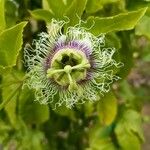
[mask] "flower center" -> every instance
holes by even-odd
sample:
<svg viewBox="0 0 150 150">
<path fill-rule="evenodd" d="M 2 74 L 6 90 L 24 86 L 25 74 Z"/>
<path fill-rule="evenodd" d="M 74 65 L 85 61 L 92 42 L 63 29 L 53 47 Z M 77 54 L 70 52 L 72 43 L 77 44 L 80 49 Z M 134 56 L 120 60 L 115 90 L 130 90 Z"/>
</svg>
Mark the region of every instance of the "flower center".
<svg viewBox="0 0 150 150">
<path fill-rule="evenodd" d="M 64 86 L 68 86 L 68 89 L 71 90 L 75 90 L 79 87 L 77 87 L 77 82 L 78 82 L 85 79 L 87 75 L 87 69 L 89 69 L 91 65 L 90 64 L 85 54 L 80 50 L 73 49 L 69 48 L 65 48 L 60 50 L 53 56 L 50 67 L 47 71 L 47 77 L 50 78 L 55 79 L 53 80 L 59 84 L 59 85 Z"/>
</svg>

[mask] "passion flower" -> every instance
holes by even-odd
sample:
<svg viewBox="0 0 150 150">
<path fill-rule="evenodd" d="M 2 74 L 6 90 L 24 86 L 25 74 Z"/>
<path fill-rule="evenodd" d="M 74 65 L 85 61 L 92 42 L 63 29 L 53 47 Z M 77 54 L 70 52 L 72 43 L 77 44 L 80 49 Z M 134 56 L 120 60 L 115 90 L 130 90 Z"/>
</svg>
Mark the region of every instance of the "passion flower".
<svg viewBox="0 0 150 150">
<path fill-rule="evenodd" d="M 120 78 L 115 75 L 112 68 L 116 67 L 120 67 L 123 63 L 118 63 L 112 58 L 116 48 L 104 48 L 105 41 L 104 40 L 105 36 L 101 35 L 97 37 L 92 34 L 86 29 L 78 25 L 71 27 L 67 27 L 66 32 L 62 32 L 65 21 L 60 21 L 53 20 L 48 28 L 48 33 L 40 33 L 37 40 L 34 40 L 32 46 L 26 44 L 25 50 L 24 57 L 28 70 L 26 83 L 28 87 L 35 90 L 35 99 L 41 103 L 44 104 L 55 101 L 55 106 L 60 106 L 64 103 L 67 107 L 71 108 L 75 103 L 82 103 L 86 101 L 86 100 L 95 101 L 99 99 L 99 95 L 109 91 L 110 89 L 110 85 L 114 80 L 118 80 Z"/>
</svg>

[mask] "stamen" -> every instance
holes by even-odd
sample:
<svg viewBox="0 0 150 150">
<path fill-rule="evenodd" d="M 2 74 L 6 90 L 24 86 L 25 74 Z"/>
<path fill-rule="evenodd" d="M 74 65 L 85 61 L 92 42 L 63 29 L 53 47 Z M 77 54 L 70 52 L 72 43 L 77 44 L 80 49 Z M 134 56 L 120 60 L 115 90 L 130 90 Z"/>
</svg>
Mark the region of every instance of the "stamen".
<svg viewBox="0 0 150 150">
<path fill-rule="evenodd" d="M 88 61 L 87 63 L 83 64 L 85 63 L 81 64 L 71 67 L 72 71 L 74 69 L 75 70 L 76 69 L 80 69 L 78 70 L 83 69 L 89 69 L 91 66 Z"/>
<path fill-rule="evenodd" d="M 69 81 L 69 83 L 68 90 L 71 91 L 77 90 L 78 88 L 76 81 L 72 79 L 71 75 L 69 74 L 71 73 L 67 73 Z"/>
<path fill-rule="evenodd" d="M 64 72 L 64 69 L 58 69 L 56 70 L 52 68 L 51 68 L 47 70 L 47 78 L 51 78 L 54 74 Z"/>
</svg>

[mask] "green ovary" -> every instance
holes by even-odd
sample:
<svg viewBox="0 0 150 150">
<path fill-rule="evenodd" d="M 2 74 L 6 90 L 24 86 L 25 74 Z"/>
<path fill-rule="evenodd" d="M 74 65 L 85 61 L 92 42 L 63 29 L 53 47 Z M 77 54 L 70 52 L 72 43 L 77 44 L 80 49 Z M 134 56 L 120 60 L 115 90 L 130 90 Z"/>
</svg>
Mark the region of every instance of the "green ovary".
<svg viewBox="0 0 150 150">
<path fill-rule="evenodd" d="M 47 71 L 47 77 L 52 79 L 60 85 L 63 86 L 68 86 L 68 89 L 71 90 L 75 90 L 79 87 L 77 87 L 77 82 L 85 79 L 86 78 L 87 70 L 88 69 L 90 68 L 90 64 L 86 56 L 82 51 L 74 49 L 66 48 L 67 49 L 62 49 L 57 52 L 54 56 L 51 61 L 51 65 L 49 69 Z"/>
</svg>

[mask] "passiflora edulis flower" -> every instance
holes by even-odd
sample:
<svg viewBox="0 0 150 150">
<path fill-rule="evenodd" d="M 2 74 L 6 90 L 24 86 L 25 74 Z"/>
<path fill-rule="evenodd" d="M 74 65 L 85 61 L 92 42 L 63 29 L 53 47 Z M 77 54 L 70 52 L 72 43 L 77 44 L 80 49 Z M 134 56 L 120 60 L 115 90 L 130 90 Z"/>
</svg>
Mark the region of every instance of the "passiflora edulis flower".
<svg viewBox="0 0 150 150">
<path fill-rule="evenodd" d="M 118 80 L 120 78 L 114 74 L 113 67 L 120 67 L 121 63 L 117 63 L 112 57 L 115 51 L 115 48 L 104 48 L 105 41 L 104 40 L 105 36 L 101 35 L 97 37 L 92 34 L 86 29 L 80 26 L 80 24 L 72 27 L 68 27 L 65 32 L 62 32 L 62 29 L 65 23 L 64 21 L 59 21 L 53 20 L 48 28 L 48 33 L 43 33 L 39 34 L 39 38 L 33 41 L 33 46 L 27 45 L 25 48 L 24 58 L 28 69 L 26 83 L 30 89 L 31 88 L 35 90 L 35 96 L 36 100 L 43 104 L 49 103 L 50 102 L 57 101 L 55 106 L 60 106 L 64 103 L 67 107 L 71 108 L 75 103 L 82 103 L 87 100 L 94 101 L 99 100 L 98 95 L 102 94 L 109 91 L 110 85 L 114 80 Z"/>
</svg>

